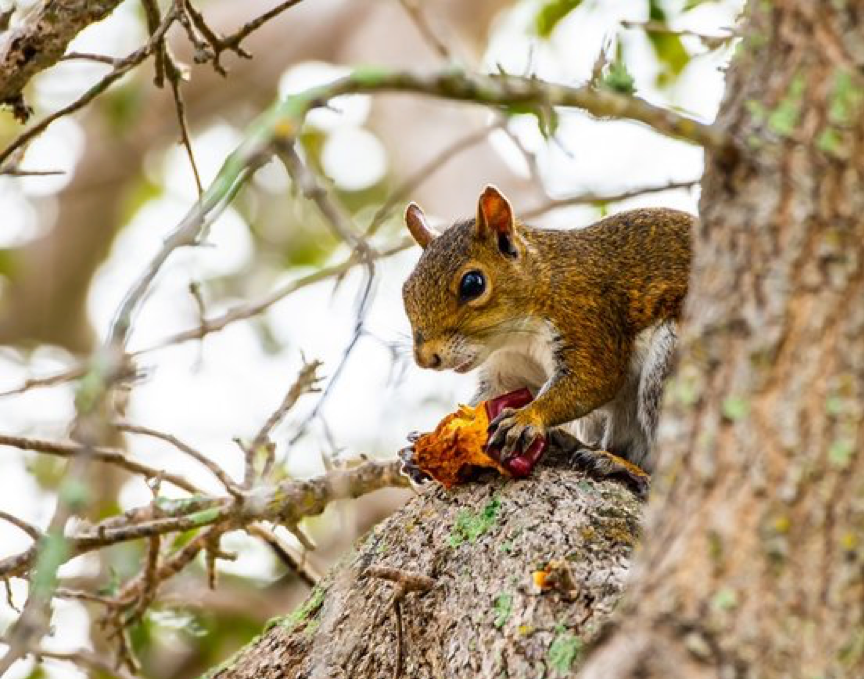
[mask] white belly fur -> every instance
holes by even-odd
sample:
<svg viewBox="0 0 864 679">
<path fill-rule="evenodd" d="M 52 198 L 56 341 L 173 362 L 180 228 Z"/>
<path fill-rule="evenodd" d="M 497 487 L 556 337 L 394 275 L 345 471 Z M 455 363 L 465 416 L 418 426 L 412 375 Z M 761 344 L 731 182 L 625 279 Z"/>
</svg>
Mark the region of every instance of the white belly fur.
<svg viewBox="0 0 864 679">
<path fill-rule="evenodd" d="M 654 467 L 654 457 L 651 453 L 663 384 L 669 372 L 677 338 L 674 322 L 664 322 L 642 331 L 637 337 L 626 382 L 613 400 L 581 419 L 562 426 L 590 447 L 607 449 L 622 455 L 649 471 Z M 527 387 L 536 395 L 548 381 L 555 368 L 555 333 L 549 322 L 537 321 L 509 338 L 506 344 L 492 354 L 482 367 L 475 402 Z"/>
</svg>

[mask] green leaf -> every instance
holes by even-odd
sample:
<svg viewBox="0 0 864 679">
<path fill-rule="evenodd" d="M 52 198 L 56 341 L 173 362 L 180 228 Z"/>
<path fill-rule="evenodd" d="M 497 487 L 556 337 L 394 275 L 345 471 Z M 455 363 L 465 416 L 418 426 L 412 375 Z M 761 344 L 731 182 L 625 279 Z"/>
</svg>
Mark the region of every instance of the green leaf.
<svg viewBox="0 0 864 679">
<path fill-rule="evenodd" d="M 648 37 L 653 49 L 663 68 L 658 77 L 659 84 L 666 84 L 681 74 L 690 61 L 690 55 L 684 46 L 680 36 L 671 33 L 649 32 Z"/>
<path fill-rule="evenodd" d="M 690 61 L 690 55 L 684 46 L 680 36 L 673 33 L 654 31 L 647 31 L 647 36 L 658 59 L 663 67 L 657 79 L 659 85 L 664 85 L 677 78 Z M 658 0 L 649 0 L 649 21 L 667 25 L 667 14 Z"/>
<path fill-rule="evenodd" d="M 556 27 L 564 18 L 581 5 L 582 0 L 547 0 L 540 9 L 535 17 L 535 28 L 538 35 L 543 38 L 549 38 Z"/>
</svg>

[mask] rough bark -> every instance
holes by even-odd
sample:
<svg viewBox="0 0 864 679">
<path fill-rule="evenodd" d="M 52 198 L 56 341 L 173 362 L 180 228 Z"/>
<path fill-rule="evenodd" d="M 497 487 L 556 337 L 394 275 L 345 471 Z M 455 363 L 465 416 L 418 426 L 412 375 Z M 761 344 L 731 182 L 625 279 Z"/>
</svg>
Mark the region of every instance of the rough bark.
<svg viewBox="0 0 864 679">
<path fill-rule="evenodd" d="M 682 338 L 682 362 L 668 393 L 660 443 L 662 451 L 645 534 L 625 601 L 617 607 L 615 626 L 596 643 L 581 676 L 608 679 L 623 677 L 864 677 L 864 283 L 864 2 L 782 2 L 755 2 L 749 7 L 743 44 L 731 68 L 719 124 L 739 138 L 743 152 L 733 165 L 708 156 L 690 296 Z M 324 596 L 266 633 L 216 677 L 393 676 L 394 624 L 386 614 L 389 584 L 359 577 L 365 566 L 382 563 L 436 577 L 436 588 L 424 595 L 410 594 L 405 602 L 406 676 L 555 676 L 559 669 L 549 659 L 556 623 L 586 642 L 597 632 L 582 624 L 583 617 L 598 626 L 621 586 L 608 558 L 623 566 L 636 508 L 625 493 L 581 481 L 568 470 L 544 468 L 531 482 L 478 484 L 448 495 L 439 491 L 419 499 L 374 531 L 327 581 Z M 538 560 L 570 555 L 580 591 L 595 597 L 594 604 L 531 591 L 526 574 Z M 446 543 L 460 512 L 479 512 L 495 493 L 502 503 L 496 529 L 455 550 Z M 495 596 L 513 593 L 512 613 L 500 629 L 495 626 Z M 518 553 L 501 550 L 519 525 Z M 608 591 L 592 589 L 602 572 L 610 573 Z M 523 623 L 535 633 L 520 635 Z"/>
<path fill-rule="evenodd" d="M 438 487 L 422 494 L 367 534 L 299 609 L 276 621 L 254 642 L 208 676 L 212 679 L 328 677 L 376 678 L 398 676 L 395 665 L 399 648 L 391 582 L 366 574 L 367 568 L 384 566 L 433 578 L 431 590 L 407 594 L 401 604 L 403 651 L 401 676 L 421 679 L 431 677 L 565 676 L 579 665 L 584 647 L 594 638 L 618 599 L 638 530 L 641 505 L 632 493 L 616 482 L 594 482 L 554 457 L 531 480 L 511 481 L 492 475 L 448 492 Z M 531 574 L 551 561 L 564 565 L 552 571 L 563 583 L 541 592 Z"/>
<path fill-rule="evenodd" d="M 781 2 L 751 2 L 743 45 L 728 74 L 727 93 L 719 121 L 747 146 L 749 154 L 731 169 L 707 158 L 682 363 L 668 400 L 661 443 L 664 459 L 646 523 L 645 548 L 634 567 L 634 584 L 620 610 L 620 628 L 599 647 L 583 674 L 590 678 L 649 677 L 864 677 L 864 385 L 864 81 L 864 2 Z"/>
<path fill-rule="evenodd" d="M 5 36 L 0 44 L 0 104 L 11 104 L 20 118 L 26 118 L 26 110 L 22 98 L 23 89 L 33 76 L 57 63 L 74 37 L 86 27 L 107 17 L 123 0 L 46 0 Z"/>
</svg>

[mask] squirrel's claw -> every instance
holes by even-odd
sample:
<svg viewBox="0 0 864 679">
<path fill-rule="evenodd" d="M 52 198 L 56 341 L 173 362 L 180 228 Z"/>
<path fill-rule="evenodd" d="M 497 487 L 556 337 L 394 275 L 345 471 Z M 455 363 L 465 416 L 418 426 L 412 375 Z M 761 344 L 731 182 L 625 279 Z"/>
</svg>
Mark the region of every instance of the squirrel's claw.
<svg viewBox="0 0 864 679">
<path fill-rule="evenodd" d="M 636 465 L 614 454 L 604 450 L 596 450 L 583 447 L 571 452 L 570 459 L 572 464 L 584 470 L 596 478 L 605 479 L 616 479 L 623 482 L 629 488 L 641 499 L 646 499 L 650 489 L 650 475 Z"/>
<path fill-rule="evenodd" d="M 398 456 L 401 461 L 400 472 L 410 480 L 413 485 L 421 486 L 431 480 L 431 476 L 421 470 L 415 461 L 415 452 L 413 443 L 419 435 L 412 440 L 410 434 L 408 438 L 413 442 L 412 445 L 405 447 L 398 452 Z"/>
<path fill-rule="evenodd" d="M 525 409 L 517 410 L 507 407 L 489 425 L 490 438 L 487 444 L 487 450 L 497 451 L 502 463 L 527 451 L 536 440 L 544 436 L 544 429 L 526 415 Z"/>
</svg>

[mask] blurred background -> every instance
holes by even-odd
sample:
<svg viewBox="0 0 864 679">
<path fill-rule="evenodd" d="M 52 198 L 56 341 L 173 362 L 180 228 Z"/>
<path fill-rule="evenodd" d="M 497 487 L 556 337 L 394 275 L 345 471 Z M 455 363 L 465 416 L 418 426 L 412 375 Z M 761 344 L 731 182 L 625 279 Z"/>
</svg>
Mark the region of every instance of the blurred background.
<svg viewBox="0 0 864 679">
<path fill-rule="evenodd" d="M 314 205 L 297 192 L 280 163 L 272 162 L 258 172 L 212 229 L 205 245 L 176 252 L 163 269 L 136 322 L 130 345 L 145 375 L 130 394 L 125 417 L 190 442 L 236 475 L 242 475 L 243 457 L 232 439 L 252 437 L 289 388 L 304 358 L 324 361 L 323 374 L 331 379 L 344 358 L 344 368 L 322 404 L 319 395 L 306 396 L 275 433 L 280 472 L 298 478 L 322 472 L 325 459 L 394 456 L 410 430 L 427 430 L 472 392 L 473 377 L 420 371 L 413 364 L 399 289 L 418 254 L 416 247 L 379 262 L 369 313 L 357 343 L 345 358 L 355 330 L 362 271 L 303 288 L 260 314 L 199 339 L 154 350 L 167 336 L 199 326 L 202 302 L 207 317 L 260 298 L 279 286 L 346 258 L 350 250 L 332 236 Z M 423 71 L 460 63 L 467 69 L 525 74 L 574 85 L 589 80 L 602 53 L 604 84 L 711 122 L 719 104 L 740 1 L 681 0 L 306 0 L 263 26 L 244 42 L 253 59 L 224 58 L 228 77 L 217 75 L 209 65 L 191 66 L 184 93 L 195 155 L 205 187 L 242 136 L 244 128 L 276 98 L 330 81 L 359 64 L 375 63 Z M 63 171 L 53 176 L 0 177 L 0 393 L 76 365 L 104 335 L 120 299 L 198 195 L 179 133 L 170 88 L 155 89 L 149 60 L 75 116 L 58 120 L 28 148 L 22 169 Z M 360 228 L 366 228 L 393 193 L 409 180 L 417 185 L 396 201 L 374 238 L 383 250 L 403 236 L 402 212 L 408 199 L 418 201 L 438 226 L 472 214 L 482 186 L 494 182 L 535 225 L 568 228 L 588 224 L 604 214 L 639 205 L 662 205 L 696 211 L 699 185 L 625 200 L 547 209 L 553 201 L 592 192 L 601 195 L 700 179 L 703 151 L 628 122 L 596 121 L 577 111 L 561 111 L 553 129 L 532 115 L 404 95 L 347 96 L 310 115 L 302 136 L 302 155 L 328 179 Z M 229 534 L 223 544 L 240 555 L 235 562 L 220 562 L 221 586 L 208 591 L 200 565 L 166 585 L 157 605 L 134 630 L 132 640 L 147 677 L 195 677 L 257 633 L 268 618 L 288 611 L 308 594 L 307 586 L 285 569 L 269 547 L 243 534 Z M 65 462 L 0 446 L 0 508 L 42 527 L 49 520 Z M 365 530 L 411 496 L 393 489 L 331 507 L 303 527 L 319 547 L 307 556 L 313 567 L 323 571 Z M 65 439 L 74 413 L 73 384 L 65 383 L 0 397 L 0 432 Z M 67 60 L 35 78 L 26 93 L 37 120 L 75 99 L 109 70 L 105 64 Z M 81 32 L 70 50 L 122 57 L 147 41 L 146 20 L 138 2 L 126 0 L 108 19 Z M 75 559 L 60 570 L 64 582 L 85 586 L 122 580 L 139 569 L 144 546 L 131 544 Z M 58 600 L 48 649 L 101 648 L 95 608 Z M 150 502 L 144 482 L 100 466 L 91 482 L 99 489 L 91 519 Z M 131 437 L 120 444 L 153 466 L 187 474 L 217 494 L 221 489 L 192 462 L 158 441 Z M 227 33 L 277 4 L 271 0 L 210 0 L 196 3 L 214 28 Z M 66 663 L 18 662 L 9 677 L 83 677 Z M 0 558 L 25 549 L 31 539 L 0 521 Z M 5 147 L 24 128 L 5 112 L 0 113 L 0 144 Z M 175 28 L 171 43 L 180 62 L 193 64 L 189 41 Z M 0 631 L 17 616 L 7 601 L 0 601 Z M 37 2 L 4 2 L 18 20 Z M 26 597 L 26 582 L 14 580 L 11 597 L 20 606 Z"/>
</svg>

